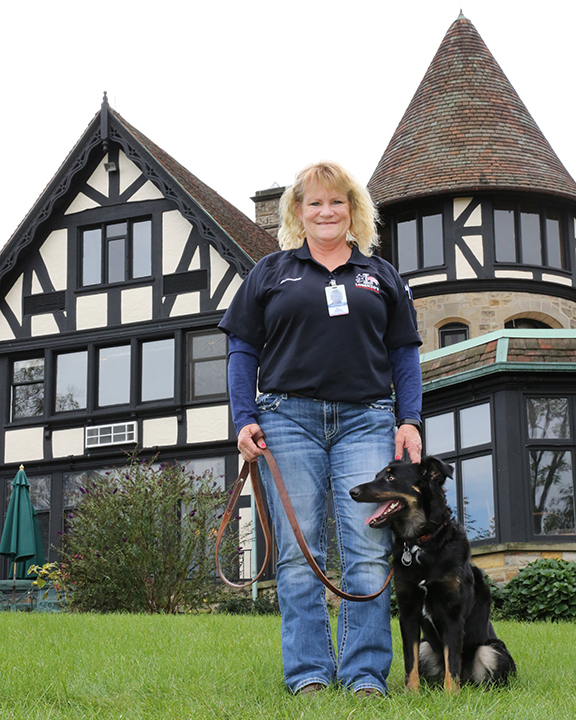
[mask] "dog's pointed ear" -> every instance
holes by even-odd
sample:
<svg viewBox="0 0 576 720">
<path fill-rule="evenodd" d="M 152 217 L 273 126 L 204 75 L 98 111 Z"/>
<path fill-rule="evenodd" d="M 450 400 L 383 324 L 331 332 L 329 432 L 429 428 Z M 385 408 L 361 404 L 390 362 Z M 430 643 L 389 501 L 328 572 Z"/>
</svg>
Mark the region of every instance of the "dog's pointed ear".
<svg viewBox="0 0 576 720">
<path fill-rule="evenodd" d="M 441 485 L 445 482 L 447 476 L 448 477 L 453 478 L 453 466 L 452 466 L 433 456 L 428 456 L 423 458 L 420 464 L 420 473 L 428 480 L 436 482 Z"/>
</svg>

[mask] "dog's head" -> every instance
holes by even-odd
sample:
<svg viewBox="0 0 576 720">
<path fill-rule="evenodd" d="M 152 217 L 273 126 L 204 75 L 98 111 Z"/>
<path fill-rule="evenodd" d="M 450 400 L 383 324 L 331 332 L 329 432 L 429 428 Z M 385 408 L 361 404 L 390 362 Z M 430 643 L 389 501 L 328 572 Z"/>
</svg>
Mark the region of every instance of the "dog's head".
<svg viewBox="0 0 576 720">
<path fill-rule="evenodd" d="M 453 477 L 453 467 L 430 455 L 417 464 L 400 461 L 393 461 L 380 472 L 373 481 L 355 487 L 350 490 L 351 497 L 358 502 L 377 502 L 381 504 L 375 513 L 366 519 L 366 523 L 373 527 L 381 527 L 389 523 L 398 537 L 413 537 L 423 532 L 427 524 L 443 523 L 449 515 L 443 486 L 447 477 Z"/>
</svg>

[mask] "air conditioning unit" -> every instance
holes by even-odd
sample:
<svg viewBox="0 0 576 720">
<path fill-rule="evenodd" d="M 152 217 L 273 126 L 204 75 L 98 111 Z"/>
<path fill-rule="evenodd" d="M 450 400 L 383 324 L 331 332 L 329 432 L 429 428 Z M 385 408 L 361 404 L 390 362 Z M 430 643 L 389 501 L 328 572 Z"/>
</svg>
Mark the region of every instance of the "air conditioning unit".
<svg viewBox="0 0 576 720">
<path fill-rule="evenodd" d="M 137 422 L 133 422 L 119 423 L 96 426 L 85 427 L 85 448 L 94 447 L 105 446 L 129 443 L 135 443 L 138 441 L 137 426 Z"/>
</svg>

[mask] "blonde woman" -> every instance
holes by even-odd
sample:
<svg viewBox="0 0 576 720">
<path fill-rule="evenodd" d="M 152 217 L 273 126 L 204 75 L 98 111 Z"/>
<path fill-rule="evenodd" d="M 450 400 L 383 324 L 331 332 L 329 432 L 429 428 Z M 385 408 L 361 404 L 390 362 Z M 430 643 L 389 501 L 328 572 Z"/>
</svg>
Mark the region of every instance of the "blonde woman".
<svg viewBox="0 0 576 720">
<path fill-rule="evenodd" d="M 390 530 L 365 526 L 365 519 L 376 510 L 353 502 L 348 493 L 353 486 L 372 479 L 390 460 L 407 452 L 414 463 L 420 460 L 421 379 L 418 355 L 419 340 L 412 298 L 393 266 L 372 252 L 377 245 L 376 212 L 367 191 L 336 162 L 320 162 L 303 169 L 281 199 L 280 252 L 265 257 L 250 271 L 219 326 L 229 337 L 229 384 L 233 418 L 243 459 L 252 461 L 262 454 L 251 438 L 262 428 L 282 474 L 307 543 L 322 570 L 326 563 L 327 500 L 332 497 L 341 562 L 343 590 L 353 594 L 372 594 L 380 588 L 387 574 L 391 543 Z M 292 693 L 313 693 L 335 682 L 360 695 L 386 694 L 386 680 L 392 657 L 388 591 L 368 603 L 343 601 L 339 611 L 336 654 L 332 641 L 324 588 L 308 565 L 295 540 L 265 461 L 260 467 L 278 543 L 277 584 L 282 617 L 282 644 L 285 682 Z M 395 391 L 397 422 L 392 399 L 392 383 Z"/>
</svg>

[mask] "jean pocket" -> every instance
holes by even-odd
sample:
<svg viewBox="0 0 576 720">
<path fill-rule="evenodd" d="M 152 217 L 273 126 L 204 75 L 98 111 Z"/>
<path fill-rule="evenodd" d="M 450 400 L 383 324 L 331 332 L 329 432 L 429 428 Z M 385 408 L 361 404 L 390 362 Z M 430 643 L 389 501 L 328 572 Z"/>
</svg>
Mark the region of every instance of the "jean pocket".
<svg viewBox="0 0 576 720">
<path fill-rule="evenodd" d="M 394 411 L 394 403 L 389 397 L 384 399 L 378 400 L 367 404 L 367 407 L 374 410 L 385 411 L 393 413 Z"/>
<path fill-rule="evenodd" d="M 270 393 L 264 393 L 257 397 L 256 401 L 258 410 L 261 413 L 275 411 L 278 407 L 283 398 L 282 394 Z"/>
</svg>

